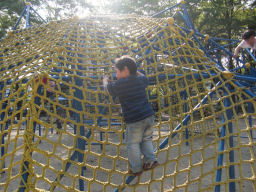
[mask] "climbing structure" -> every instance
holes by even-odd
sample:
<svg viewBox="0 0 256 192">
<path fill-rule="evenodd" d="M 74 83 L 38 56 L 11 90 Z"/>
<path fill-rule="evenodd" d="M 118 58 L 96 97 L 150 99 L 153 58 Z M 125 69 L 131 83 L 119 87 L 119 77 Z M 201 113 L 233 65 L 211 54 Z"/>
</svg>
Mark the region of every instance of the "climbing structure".
<svg viewBox="0 0 256 192">
<path fill-rule="evenodd" d="M 191 35 L 176 24 L 172 18 L 157 18 L 129 15 L 117 16 L 93 16 L 82 19 L 76 18 L 54 22 L 40 26 L 10 33 L 0 44 L 0 96 L 1 112 L 0 131 L 1 146 L 0 169 L 1 173 L 0 184 L 0 191 L 169 191 L 230 191 L 234 189 L 238 191 L 256 191 L 255 134 L 255 95 L 252 89 L 241 84 L 237 79 L 237 74 L 222 70 L 201 50 L 198 42 L 192 40 Z M 122 120 L 118 98 L 109 97 L 102 87 L 102 76 L 108 73 L 114 81 L 115 77 L 113 66 L 115 58 L 128 54 L 136 59 L 139 69 L 149 78 L 148 97 L 157 110 L 153 140 L 156 154 L 161 165 L 153 170 L 145 172 L 138 178 L 128 174 L 127 154 L 124 141 L 125 126 Z"/>
</svg>

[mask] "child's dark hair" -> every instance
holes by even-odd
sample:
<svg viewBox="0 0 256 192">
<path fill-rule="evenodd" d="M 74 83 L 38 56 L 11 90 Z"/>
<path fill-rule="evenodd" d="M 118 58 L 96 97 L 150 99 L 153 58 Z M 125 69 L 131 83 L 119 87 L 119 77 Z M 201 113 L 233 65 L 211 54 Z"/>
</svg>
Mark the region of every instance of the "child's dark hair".
<svg viewBox="0 0 256 192">
<path fill-rule="evenodd" d="M 125 66 L 127 67 L 130 73 L 130 75 L 136 75 L 137 69 L 137 67 L 135 59 L 128 55 L 123 55 L 125 56 L 121 56 L 121 57 L 116 59 L 115 62 L 115 67 L 117 68 L 121 71 L 123 70 Z"/>
<path fill-rule="evenodd" d="M 251 36 L 255 36 L 255 34 L 256 36 L 255 31 L 251 30 L 249 30 L 245 32 L 244 33 L 242 36 L 243 39 L 246 40 L 250 38 Z"/>
</svg>

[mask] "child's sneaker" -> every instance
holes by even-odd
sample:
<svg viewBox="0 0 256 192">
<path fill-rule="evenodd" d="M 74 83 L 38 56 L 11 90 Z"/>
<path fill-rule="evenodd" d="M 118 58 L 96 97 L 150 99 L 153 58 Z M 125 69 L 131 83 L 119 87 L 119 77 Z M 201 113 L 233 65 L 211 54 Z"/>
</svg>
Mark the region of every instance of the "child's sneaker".
<svg viewBox="0 0 256 192">
<path fill-rule="evenodd" d="M 159 165 L 158 161 L 151 161 L 153 162 L 145 163 L 143 166 L 143 170 L 147 171 L 148 170 L 152 169 L 158 166 Z"/>
<path fill-rule="evenodd" d="M 129 174 L 136 176 L 140 176 L 142 173 L 142 171 L 134 173 L 135 172 L 132 172 L 129 168 L 128 173 Z"/>
</svg>

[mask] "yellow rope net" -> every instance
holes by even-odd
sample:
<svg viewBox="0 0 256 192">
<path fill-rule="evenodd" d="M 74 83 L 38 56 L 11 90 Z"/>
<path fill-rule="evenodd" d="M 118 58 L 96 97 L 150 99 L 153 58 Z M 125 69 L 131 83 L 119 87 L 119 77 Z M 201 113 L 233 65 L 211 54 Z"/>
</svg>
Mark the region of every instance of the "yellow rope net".
<svg viewBox="0 0 256 192">
<path fill-rule="evenodd" d="M 33 27 L 26 30 L 11 32 L 0 44 L 0 102 L 1 109 L 0 134 L 1 146 L 0 169 L 1 173 L 0 184 L 0 191 L 125 191 L 229 191 L 233 188 L 237 191 L 256 191 L 255 132 L 255 99 L 252 89 L 240 85 L 231 72 L 222 72 L 206 57 L 192 37 L 177 26 L 171 18 L 161 19 L 129 15 L 119 16 L 93 16 L 82 20 L 77 18 L 50 23 L 39 27 Z M 153 140 L 155 150 L 160 166 L 137 177 L 129 175 L 126 148 L 124 141 L 125 124 L 123 122 L 118 99 L 110 97 L 103 91 L 102 80 L 103 75 L 107 74 L 115 78 L 113 67 L 114 59 L 127 54 L 136 58 L 139 69 L 149 78 L 148 97 L 154 107 L 156 116 Z"/>
</svg>

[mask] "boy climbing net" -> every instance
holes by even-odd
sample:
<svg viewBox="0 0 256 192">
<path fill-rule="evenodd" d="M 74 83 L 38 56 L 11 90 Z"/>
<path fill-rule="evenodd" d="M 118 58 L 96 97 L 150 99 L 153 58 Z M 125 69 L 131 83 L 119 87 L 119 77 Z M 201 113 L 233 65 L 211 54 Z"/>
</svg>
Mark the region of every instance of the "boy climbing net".
<svg viewBox="0 0 256 192">
<path fill-rule="evenodd" d="M 104 89 L 112 96 L 117 96 L 121 104 L 122 111 L 126 125 L 126 142 L 128 154 L 129 168 L 129 173 L 138 176 L 140 176 L 143 170 L 147 170 L 155 168 L 159 164 L 154 153 L 153 149 L 152 138 L 154 118 L 154 112 L 151 105 L 148 101 L 145 89 L 148 84 L 148 80 L 142 73 L 138 72 L 135 60 L 129 56 L 122 56 L 121 58 L 117 59 L 115 64 L 115 68 L 117 79 L 118 80 L 114 82 L 110 82 L 109 76 L 104 76 L 103 81 Z M 144 155 L 144 163 L 142 166 L 141 153 Z"/>
</svg>

